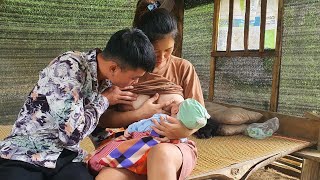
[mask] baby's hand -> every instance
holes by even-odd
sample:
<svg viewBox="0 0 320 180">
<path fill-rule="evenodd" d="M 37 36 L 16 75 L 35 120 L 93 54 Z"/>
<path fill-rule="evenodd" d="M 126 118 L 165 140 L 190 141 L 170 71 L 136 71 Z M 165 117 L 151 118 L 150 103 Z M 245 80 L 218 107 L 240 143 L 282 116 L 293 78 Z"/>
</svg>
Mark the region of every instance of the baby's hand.
<svg viewBox="0 0 320 180">
<path fill-rule="evenodd" d="M 124 132 L 124 137 L 128 138 L 129 137 L 132 135 L 128 132 L 127 128 Z"/>
<path fill-rule="evenodd" d="M 166 109 L 163 109 L 162 113 L 167 115 L 171 115 L 171 114 L 170 110 Z"/>
</svg>

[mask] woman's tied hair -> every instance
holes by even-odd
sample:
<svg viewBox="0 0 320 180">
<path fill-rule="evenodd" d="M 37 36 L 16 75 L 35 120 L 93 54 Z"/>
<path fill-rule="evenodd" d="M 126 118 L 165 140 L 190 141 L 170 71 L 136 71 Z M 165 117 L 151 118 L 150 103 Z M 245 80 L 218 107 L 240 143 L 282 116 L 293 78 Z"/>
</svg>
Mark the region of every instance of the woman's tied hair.
<svg viewBox="0 0 320 180">
<path fill-rule="evenodd" d="M 158 7 L 157 2 L 158 1 L 152 0 L 138 0 L 136 6 L 135 14 L 133 22 L 133 27 L 137 27 L 137 23 L 139 22 L 142 15 L 144 15 L 144 14 L 159 8 L 160 4 Z M 153 8 L 156 6 L 158 8 Z M 159 1 L 158 5 L 160 3 Z"/>
<path fill-rule="evenodd" d="M 147 9 L 150 11 L 151 11 L 160 7 L 161 5 L 162 4 L 158 1 L 153 2 L 155 3 L 151 3 L 147 5 Z"/>
<path fill-rule="evenodd" d="M 174 39 L 176 38 L 178 32 L 177 27 L 177 22 L 174 16 L 171 15 L 170 12 L 163 8 L 157 8 L 142 15 L 135 23 L 135 27 L 142 30 L 148 37 L 151 42 L 152 43 L 165 38 L 169 35 L 170 36 Z"/>
</svg>

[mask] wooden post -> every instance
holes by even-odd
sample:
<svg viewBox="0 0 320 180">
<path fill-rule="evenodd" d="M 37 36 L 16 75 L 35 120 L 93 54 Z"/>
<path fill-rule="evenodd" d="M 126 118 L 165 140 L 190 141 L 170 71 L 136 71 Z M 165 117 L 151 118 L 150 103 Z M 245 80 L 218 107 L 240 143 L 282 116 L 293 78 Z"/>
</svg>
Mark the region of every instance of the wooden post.
<svg viewBox="0 0 320 180">
<path fill-rule="evenodd" d="M 319 130 L 319 134 L 317 144 L 317 150 L 313 156 L 311 153 L 312 157 L 313 158 L 305 158 L 302 166 L 301 177 L 300 179 L 303 180 L 319 180 L 320 178 L 320 128 L 318 128 Z"/>
<path fill-rule="evenodd" d="M 277 25 L 276 44 L 275 50 L 276 52 L 276 56 L 274 59 L 272 77 L 272 88 L 270 100 L 270 105 L 269 110 L 273 112 L 277 112 L 278 106 L 279 93 L 280 81 L 281 64 L 282 48 L 282 42 L 283 22 L 283 13 L 284 9 L 283 4 L 283 0 L 279 0 L 278 9 L 278 18 Z"/>
<path fill-rule="evenodd" d="M 229 13 L 228 26 L 227 41 L 227 45 L 226 50 L 228 53 L 231 52 L 231 46 L 232 38 L 233 22 L 233 18 L 234 4 L 234 0 L 229 0 Z"/>
<path fill-rule="evenodd" d="M 320 162 L 314 161 L 315 160 L 304 159 L 301 175 L 301 180 L 319 180 L 320 178 Z"/>
<path fill-rule="evenodd" d="M 317 145 L 317 150 L 319 150 L 320 152 L 320 127 L 319 129 L 319 133 Z"/>
<path fill-rule="evenodd" d="M 208 96 L 209 101 L 213 101 L 214 95 L 214 85 L 215 77 L 216 61 L 216 57 L 213 56 L 217 51 L 218 30 L 219 22 L 220 1 L 221 0 L 215 0 L 214 3 L 213 21 L 213 25 L 212 44 L 212 52 L 210 64 L 210 75 L 209 94 L 209 98 Z"/>
<path fill-rule="evenodd" d="M 249 31 L 250 15 L 250 0 L 246 0 L 246 4 L 245 17 L 245 21 L 244 36 L 244 50 L 247 55 L 248 52 Z"/>
<path fill-rule="evenodd" d="M 264 52 L 265 35 L 266 21 L 266 14 L 267 4 L 267 0 L 261 0 L 261 16 L 260 33 L 260 37 L 259 48 L 259 52 Z"/>
<path fill-rule="evenodd" d="M 174 8 L 172 12 L 175 16 L 177 18 L 178 34 L 178 35 L 175 42 L 175 46 L 173 54 L 174 55 L 178 57 L 181 57 L 182 55 L 182 51 L 183 33 L 183 29 L 184 11 L 184 0 L 175 0 L 175 3 Z"/>
</svg>

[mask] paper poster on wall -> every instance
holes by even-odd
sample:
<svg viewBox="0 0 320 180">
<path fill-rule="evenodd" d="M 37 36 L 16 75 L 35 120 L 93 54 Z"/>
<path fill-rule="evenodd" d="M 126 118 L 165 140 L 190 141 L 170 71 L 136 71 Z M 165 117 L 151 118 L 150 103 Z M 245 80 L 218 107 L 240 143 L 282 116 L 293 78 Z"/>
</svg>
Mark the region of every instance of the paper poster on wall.
<svg viewBox="0 0 320 180">
<path fill-rule="evenodd" d="M 278 10 L 278 0 L 267 0 L 266 18 L 265 39 L 264 48 L 267 49 L 275 49 L 276 37 L 277 28 Z M 250 15 L 249 32 L 248 49 L 253 50 L 259 50 L 260 36 L 261 14 L 261 0 L 251 0 L 250 3 Z"/>
<path fill-rule="evenodd" d="M 217 51 L 226 51 L 227 41 L 228 28 L 229 8 L 229 0 L 221 0 L 220 5 L 219 23 L 218 26 L 218 38 L 217 47 Z"/>
<path fill-rule="evenodd" d="M 245 0 L 234 0 L 233 22 L 232 33 L 231 45 L 231 49 L 232 51 L 237 50 L 244 50 L 244 33 L 245 15 Z"/>
<path fill-rule="evenodd" d="M 231 46 L 231 51 L 244 50 L 244 30 L 245 18 L 246 0 L 234 0 L 233 19 L 232 29 Z M 250 3 L 249 33 L 248 40 L 248 50 L 259 50 L 260 36 L 261 14 L 261 0 L 251 0 Z M 276 35 L 277 30 L 278 8 L 278 0 L 268 0 L 267 3 L 266 19 L 265 38 L 265 43 L 264 45 L 265 49 L 275 49 Z M 218 34 L 217 51 L 226 51 L 228 30 L 229 6 L 229 0 L 220 0 L 220 9 L 218 30 Z"/>
<path fill-rule="evenodd" d="M 264 45 L 265 49 L 275 49 L 276 39 L 277 26 L 278 14 L 278 0 L 268 0 L 267 3 L 267 9 L 266 22 L 265 39 L 265 43 Z"/>
<path fill-rule="evenodd" d="M 260 38 L 260 34 L 261 16 L 261 0 L 251 0 L 250 3 L 250 11 L 249 26 L 249 30 L 248 45 L 248 49 L 251 50 L 258 50 L 259 48 Z"/>
</svg>

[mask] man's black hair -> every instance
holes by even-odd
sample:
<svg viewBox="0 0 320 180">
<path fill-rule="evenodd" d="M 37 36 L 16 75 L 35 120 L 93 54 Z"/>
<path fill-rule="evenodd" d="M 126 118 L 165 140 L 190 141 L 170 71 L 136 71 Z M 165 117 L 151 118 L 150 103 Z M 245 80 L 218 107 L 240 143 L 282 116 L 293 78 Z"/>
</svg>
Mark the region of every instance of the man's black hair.
<svg viewBox="0 0 320 180">
<path fill-rule="evenodd" d="M 175 18 L 170 14 L 170 12 L 165 9 L 161 8 L 158 8 L 143 14 L 136 24 L 137 28 L 142 30 L 148 37 L 152 43 L 158 40 L 162 40 L 165 36 L 170 35 L 175 39 L 178 31 L 177 30 L 177 22 Z"/>
<path fill-rule="evenodd" d="M 133 28 L 134 29 L 127 29 L 129 28 L 118 31 L 112 35 L 102 53 L 105 59 L 115 61 L 121 68 L 128 69 L 136 69 L 140 68 L 148 72 L 152 72 L 155 66 L 156 60 L 154 49 L 149 39 L 141 30 Z"/>
</svg>

